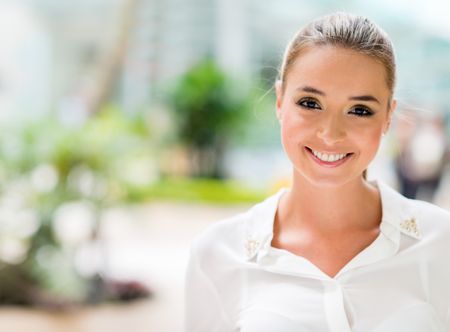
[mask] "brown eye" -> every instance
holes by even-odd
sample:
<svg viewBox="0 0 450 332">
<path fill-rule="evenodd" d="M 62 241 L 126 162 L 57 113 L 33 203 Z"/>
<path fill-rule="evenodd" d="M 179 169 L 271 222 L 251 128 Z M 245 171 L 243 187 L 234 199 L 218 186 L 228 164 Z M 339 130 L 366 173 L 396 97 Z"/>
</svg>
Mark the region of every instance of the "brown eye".
<svg viewBox="0 0 450 332">
<path fill-rule="evenodd" d="M 313 99 L 301 99 L 301 100 L 297 102 L 297 106 L 298 105 L 304 108 L 309 109 L 320 109 L 320 105 Z"/>
<path fill-rule="evenodd" d="M 354 106 L 350 112 L 350 114 L 353 114 L 357 116 L 363 117 L 367 117 L 373 115 L 373 112 L 368 108 L 364 106 Z"/>
</svg>

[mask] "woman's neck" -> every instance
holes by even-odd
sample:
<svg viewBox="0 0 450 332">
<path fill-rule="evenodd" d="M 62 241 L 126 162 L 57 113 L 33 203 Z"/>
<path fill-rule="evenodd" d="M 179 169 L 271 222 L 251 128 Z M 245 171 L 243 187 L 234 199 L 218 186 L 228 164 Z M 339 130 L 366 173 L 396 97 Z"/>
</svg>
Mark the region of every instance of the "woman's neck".
<svg viewBox="0 0 450 332">
<path fill-rule="evenodd" d="M 278 220 L 283 224 L 283 226 L 292 230 L 307 230 L 318 234 L 341 233 L 345 233 L 356 231 L 372 230 L 374 227 L 378 227 L 381 220 L 381 201 L 378 189 L 362 178 L 353 180 L 341 186 L 318 186 L 310 182 L 294 171 L 294 179 L 292 189 L 281 198 L 277 214 Z"/>
</svg>

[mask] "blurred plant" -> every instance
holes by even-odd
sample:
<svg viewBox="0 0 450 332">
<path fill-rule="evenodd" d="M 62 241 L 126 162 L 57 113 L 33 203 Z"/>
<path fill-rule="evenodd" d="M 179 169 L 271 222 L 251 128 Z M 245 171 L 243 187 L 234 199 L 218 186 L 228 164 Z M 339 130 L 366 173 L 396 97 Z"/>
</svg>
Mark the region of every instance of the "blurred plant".
<svg viewBox="0 0 450 332">
<path fill-rule="evenodd" d="M 190 160 L 192 175 L 198 177 L 224 178 L 223 163 L 223 157 L 231 136 L 238 133 L 238 128 L 244 124 L 251 102 L 251 91 L 241 82 L 231 80 L 212 60 L 207 59 L 198 63 L 182 76 L 169 94 L 169 103 L 173 110 L 176 124 L 177 138 L 187 147 Z"/>
<path fill-rule="evenodd" d="M 148 200 L 153 199 L 188 202 L 186 201 L 221 204 L 257 203 L 272 193 L 264 190 L 250 188 L 244 185 L 240 181 L 234 180 L 222 180 L 206 178 L 164 177 L 154 183 L 150 186 L 140 188 L 136 187 L 130 190 L 130 196 L 136 201 Z"/>
<path fill-rule="evenodd" d="M 39 122 L 5 130 L 0 135 L 0 181 L 2 189 L 0 195 L 0 303 L 28 304 L 58 306 L 66 303 L 81 303 L 98 297 L 95 293 L 107 289 L 91 288 L 91 281 L 98 283 L 98 266 L 88 269 L 75 265 L 77 252 L 85 245 L 96 241 L 101 211 L 106 206 L 117 203 L 127 197 L 127 188 L 136 182 L 149 183 L 154 180 L 149 128 L 144 117 L 128 118 L 115 109 L 109 108 L 90 119 L 81 127 L 73 128 L 65 127 L 54 119 L 46 119 Z"/>
</svg>

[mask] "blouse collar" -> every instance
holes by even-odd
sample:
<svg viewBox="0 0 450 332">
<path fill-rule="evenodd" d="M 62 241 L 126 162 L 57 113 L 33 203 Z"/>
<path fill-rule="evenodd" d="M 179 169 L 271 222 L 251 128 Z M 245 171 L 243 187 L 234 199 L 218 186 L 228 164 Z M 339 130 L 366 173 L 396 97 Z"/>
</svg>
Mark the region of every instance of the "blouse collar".
<svg viewBox="0 0 450 332">
<path fill-rule="evenodd" d="M 416 240 L 421 240 L 420 224 L 416 216 L 416 212 L 411 201 L 381 181 L 377 180 L 370 183 L 378 187 L 380 192 L 382 208 L 382 220 L 380 226 L 380 231 L 385 237 L 391 241 L 390 248 L 391 246 L 390 254 L 394 254 L 398 251 L 400 244 L 401 234 L 404 234 Z M 279 200 L 284 193 L 290 189 L 282 187 L 278 192 L 252 208 L 250 218 L 246 220 L 245 230 L 246 234 L 244 246 L 247 260 L 249 261 L 254 259 L 258 262 L 262 260 L 268 253 L 271 247 L 275 215 L 278 205 Z"/>
</svg>

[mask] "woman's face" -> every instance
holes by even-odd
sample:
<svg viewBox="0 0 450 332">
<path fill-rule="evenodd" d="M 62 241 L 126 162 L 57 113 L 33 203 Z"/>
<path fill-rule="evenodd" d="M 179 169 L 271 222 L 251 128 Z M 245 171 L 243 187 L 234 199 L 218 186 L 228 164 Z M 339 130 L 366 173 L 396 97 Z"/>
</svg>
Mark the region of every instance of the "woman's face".
<svg viewBox="0 0 450 332">
<path fill-rule="evenodd" d="M 386 84 L 386 72 L 382 64 L 368 56 L 348 49 L 331 46 L 317 46 L 305 50 L 296 60 L 287 74 L 283 94 L 281 84 L 276 85 L 277 99 L 277 113 L 281 126 L 282 144 L 297 173 L 311 182 L 320 185 L 340 185 L 359 178 L 375 156 L 379 146 L 382 134 L 388 129 L 391 114 L 395 106 L 395 102 L 389 103 L 390 92 Z"/>
</svg>

